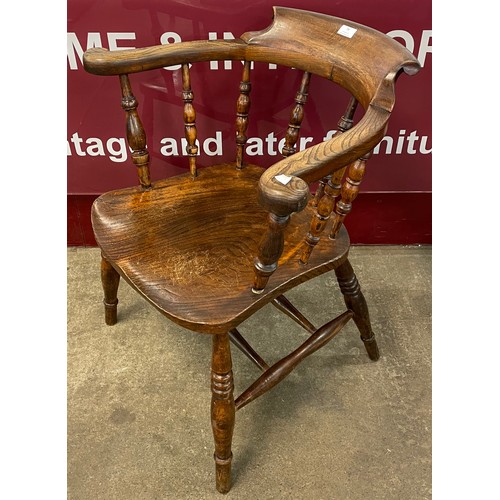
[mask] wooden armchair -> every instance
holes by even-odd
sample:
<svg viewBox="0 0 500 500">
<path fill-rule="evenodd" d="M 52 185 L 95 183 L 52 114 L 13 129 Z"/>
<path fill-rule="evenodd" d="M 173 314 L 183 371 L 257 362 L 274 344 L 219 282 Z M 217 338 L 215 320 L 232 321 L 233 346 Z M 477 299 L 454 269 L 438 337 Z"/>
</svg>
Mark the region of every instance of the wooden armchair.
<svg viewBox="0 0 500 500">
<path fill-rule="evenodd" d="M 222 494 L 230 490 L 231 444 L 236 412 L 285 378 L 301 360 L 329 342 L 353 318 L 371 360 L 378 360 L 379 353 L 363 295 L 348 258 L 349 238 L 343 223 L 358 192 L 371 151 L 384 136 L 395 100 L 395 82 L 402 71 L 414 75 L 420 67 L 416 59 L 400 44 L 380 32 L 353 22 L 312 12 L 276 7 L 272 24 L 262 31 L 244 33 L 239 40 L 191 41 L 171 45 L 110 52 L 100 48 L 88 50 L 84 56 L 84 68 L 95 75 L 119 75 L 128 141 L 141 185 L 102 194 L 92 206 L 92 221 L 96 240 L 102 252 L 102 276 L 106 324 L 113 325 L 117 320 L 117 292 L 120 276 L 168 318 L 185 328 L 212 335 L 211 418 L 215 443 L 216 487 Z M 151 183 L 145 131 L 141 122 L 129 74 L 180 64 L 185 131 L 190 172 Z M 236 161 L 198 169 L 194 96 L 191 88 L 190 65 L 215 60 L 243 60 L 243 70 L 236 106 Z M 267 169 L 245 162 L 245 145 L 249 118 L 251 85 L 251 61 L 279 64 L 303 71 L 303 79 L 293 102 L 281 160 Z M 270 367 L 239 333 L 237 327 L 253 313 L 270 302 L 310 332 L 308 340 Z M 296 145 L 312 75 L 330 80 L 352 94 L 345 112 L 338 123 L 338 132 L 330 139 L 296 153 Z M 317 328 L 283 296 L 286 291 L 331 269 L 335 271 L 347 308 L 340 316 Z M 234 400 L 230 340 L 264 373 Z M 361 119 L 354 124 L 354 114 L 358 104 L 365 110 Z M 309 184 L 320 181 L 314 197 L 310 196 Z"/>
</svg>

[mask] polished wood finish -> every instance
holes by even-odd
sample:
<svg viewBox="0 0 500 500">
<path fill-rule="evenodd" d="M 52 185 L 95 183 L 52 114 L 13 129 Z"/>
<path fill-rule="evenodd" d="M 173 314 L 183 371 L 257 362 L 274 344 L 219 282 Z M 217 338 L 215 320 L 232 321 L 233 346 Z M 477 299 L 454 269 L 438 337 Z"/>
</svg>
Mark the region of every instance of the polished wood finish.
<svg viewBox="0 0 500 500">
<path fill-rule="evenodd" d="M 395 100 L 394 84 L 402 71 L 412 74 L 420 69 L 417 60 L 397 42 L 372 29 L 343 19 L 294 9 L 275 7 L 273 23 L 262 31 L 244 33 L 240 39 L 227 41 L 194 41 L 154 47 L 109 52 L 103 49 L 89 49 L 84 56 L 85 70 L 98 75 L 119 75 L 122 91 L 122 104 L 127 116 L 127 135 L 139 173 L 140 185 L 102 194 L 92 205 L 92 221 L 95 237 L 102 252 L 102 280 L 107 324 L 117 321 L 117 292 L 120 276 L 170 320 L 194 331 L 212 335 L 211 392 L 211 419 L 215 446 L 216 488 L 226 494 L 231 486 L 232 437 L 236 411 L 277 385 L 304 359 L 331 340 L 353 318 L 371 359 L 378 359 L 379 353 L 370 322 L 367 305 L 348 259 L 349 237 L 342 222 L 357 194 L 367 156 L 384 135 Z M 145 136 L 128 74 L 181 64 L 183 111 L 190 173 L 156 181 L 151 186 Z M 236 106 L 236 161 L 196 169 L 196 121 L 189 65 L 214 60 L 243 60 L 243 70 Z M 243 162 L 250 106 L 250 61 L 281 64 L 304 72 L 285 136 L 283 158 L 267 169 Z M 238 325 L 269 302 L 311 333 L 304 343 L 270 367 L 240 334 Z M 312 75 L 325 78 L 347 90 L 353 96 L 333 138 L 296 153 L 296 146 Z M 334 269 L 348 310 L 318 329 L 282 295 L 289 289 Z M 237 346 L 264 373 L 235 400 L 230 342 Z M 341 192 L 336 206 L 335 239 L 319 238 Z M 322 180 L 325 192 L 311 203 L 309 185 Z M 354 37 L 346 38 L 338 30 L 346 24 L 356 30 Z M 358 102 L 364 109 L 364 115 L 354 124 L 353 116 Z M 340 188 L 345 169 L 350 164 L 347 177 Z"/>
<path fill-rule="evenodd" d="M 268 219 L 269 229 L 259 246 L 258 255 L 255 260 L 255 274 L 254 285 L 252 289 L 253 293 L 262 293 L 270 276 L 277 268 L 278 260 L 282 253 L 284 246 L 284 231 L 290 219 L 290 215 L 280 216 L 270 212 Z"/>
<path fill-rule="evenodd" d="M 280 360 L 267 370 L 247 389 L 238 397 L 235 402 L 236 410 L 239 410 L 255 399 L 268 391 L 290 374 L 295 367 L 304 359 L 311 354 L 328 343 L 335 335 L 337 335 L 346 324 L 353 316 L 353 312 L 349 310 L 321 327 L 300 346 L 287 356 Z"/>
<path fill-rule="evenodd" d="M 280 7 L 274 7 L 273 23 L 262 31 L 244 33 L 240 38 L 248 44 L 245 60 L 271 62 L 305 71 L 329 79 L 344 88 L 359 101 L 365 110 L 372 104 L 391 112 L 394 105 L 394 82 L 402 69 L 408 74 L 415 74 L 421 68 L 416 58 L 399 43 L 375 30 L 352 21 L 317 13 L 305 14 L 303 10 Z M 338 32 L 345 24 L 357 31 L 349 40 Z"/>
<path fill-rule="evenodd" d="M 336 171 L 336 172 L 325 177 L 319 181 L 318 188 L 312 203 L 313 206 L 317 207 L 320 200 L 324 193 L 324 188 L 330 179 L 332 179 L 332 186 L 340 192 L 341 184 L 340 186 L 346 167 Z M 358 102 L 354 97 L 351 97 L 345 113 L 338 122 L 337 133 L 342 133 L 352 128 L 354 121 L 354 115 L 357 108 Z M 336 196 L 338 196 L 337 192 Z"/>
<path fill-rule="evenodd" d="M 285 136 L 285 144 L 282 151 L 283 157 L 288 157 L 296 152 L 296 145 L 299 135 L 300 128 L 304 117 L 304 106 L 307 101 L 309 84 L 311 75 L 309 72 L 304 72 L 299 90 L 296 95 L 295 100 L 295 105 L 291 112 L 290 121 Z"/>
<path fill-rule="evenodd" d="M 198 146 L 196 145 L 197 133 L 196 124 L 195 126 L 196 114 L 193 104 L 194 95 L 191 89 L 191 82 L 190 77 L 189 64 L 185 63 L 182 66 L 182 85 L 183 89 L 182 93 L 184 104 L 184 115 L 185 135 L 187 143 L 186 150 L 189 160 L 189 166 L 192 177 L 196 177 L 197 173 L 196 160 L 196 156 L 198 153 Z"/>
<path fill-rule="evenodd" d="M 135 73 L 162 68 L 168 66 L 189 63 L 223 60 L 245 60 L 247 44 L 240 40 L 215 40 L 211 41 L 203 40 L 196 40 L 179 43 L 132 49 L 110 51 L 103 48 L 93 48 L 86 51 L 83 57 L 84 68 L 90 73 L 105 76 Z"/>
<path fill-rule="evenodd" d="M 348 169 L 348 174 L 341 188 L 341 199 L 337 201 L 334 218 L 330 235 L 330 239 L 335 239 L 342 224 L 345 218 L 352 211 L 352 203 L 359 193 L 360 185 L 364 175 L 367 161 L 371 155 L 371 151 L 351 164 Z"/>
<path fill-rule="evenodd" d="M 216 487 L 219 492 L 226 493 L 231 489 L 231 468 L 232 454 L 231 447 L 235 418 L 235 404 L 233 396 L 234 387 L 229 337 L 227 333 L 212 336 L 212 353 L 211 386 L 212 393 L 211 406 L 211 421 L 215 444 L 214 458 L 216 469 Z"/>
<path fill-rule="evenodd" d="M 278 266 L 278 261 L 282 254 L 284 246 L 284 231 L 289 221 L 292 212 L 300 212 L 307 204 L 309 193 L 308 185 L 303 181 L 296 177 L 287 179 L 287 190 L 283 191 L 287 196 L 283 196 L 278 204 L 269 209 L 268 222 L 268 229 L 261 240 L 256 258 L 254 260 L 255 276 L 252 291 L 257 294 L 262 293 L 270 277 L 276 270 Z M 259 191 L 259 202 L 265 209 L 269 207 L 261 197 L 262 191 Z M 276 184 L 283 184 L 278 175 L 271 180 Z M 263 177 L 267 174 L 264 172 L 259 180 L 259 188 Z"/>
<path fill-rule="evenodd" d="M 117 308 L 118 300 L 117 295 L 120 279 L 120 275 L 103 256 L 101 259 L 101 280 L 104 293 L 104 297 L 103 301 L 105 309 L 105 321 L 107 325 L 113 325 L 117 323 Z"/>
<path fill-rule="evenodd" d="M 303 264 L 307 264 L 310 256 L 314 248 L 317 244 L 335 206 L 335 201 L 341 190 L 341 182 L 347 167 L 344 167 L 328 175 L 321 180 L 319 184 L 319 188 L 311 205 L 316 206 L 317 210 L 311 222 L 310 228 L 305 240 L 304 248 L 300 259 Z M 345 113 L 338 122 L 337 134 L 341 134 L 353 127 L 353 119 L 358 103 L 355 98 L 351 98 Z"/>
<path fill-rule="evenodd" d="M 347 257 L 349 246 L 348 234 L 343 226 L 335 244 L 326 238 L 318 244 L 307 266 L 300 265 L 299 258 L 305 230 L 313 214 L 313 209 L 308 207 L 290 218 L 278 271 L 270 278 L 267 286 L 261 294 L 252 294 L 253 260 L 258 251 L 260 236 L 268 231 L 267 214 L 258 201 L 258 183 L 264 169 L 250 164 L 241 170 L 235 169 L 235 162 L 200 169 L 195 180 L 189 173 L 155 182 L 153 189 L 145 192 L 139 187 L 121 189 L 101 195 L 92 206 L 92 222 L 97 242 L 106 258 L 115 265 L 122 278 L 165 315 L 181 326 L 203 333 L 224 333 L 230 331 L 272 299 L 301 283 L 335 268 Z"/>
<path fill-rule="evenodd" d="M 331 213 L 335 205 L 335 198 L 338 192 L 332 182 L 332 178 L 331 176 L 327 179 L 327 183 L 324 189 L 324 193 L 319 202 L 311 223 L 309 231 L 306 236 L 304 248 L 300 260 L 302 264 L 307 264 L 310 256 L 314 248 L 320 240 L 320 237 L 329 219 Z"/>
<path fill-rule="evenodd" d="M 137 168 L 140 185 L 145 189 L 149 189 L 151 185 L 149 166 L 149 155 L 146 143 L 146 135 L 141 120 L 137 111 L 138 103 L 132 91 L 128 75 L 124 74 L 119 76 L 122 92 L 122 107 L 126 113 L 126 135 L 129 146 L 132 150 L 132 159 Z"/>
<path fill-rule="evenodd" d="M 236 166 L 239 170 L 243 167 L 244 155 L 244 149 L 248 138 L 246 134 L 248 126 L 248 119 L 251 102 L 250 97 L 251 86 L 250 77 L 251 64 L 249 60 L 244 62 L 242 78 L 239 86 L 240 94 L 237 101 L 236 124 L 236 141 L 237 147 L 236 162 Z"/>
<path fill-rule="evenodd" d="M 380 356 L 375 336 L 372 330 L 367 304 L 362 292 L 358 281 L 350 262 L 346 259 L 342 264 L 335 269 L 336 274 L 340 289 L 344 297 L 346 305 L 354 314 L 353 318 L 360 332 L 362 341 L 363 341 L 369 357 L 374 361 L 378 360 Z"/>
</svg>

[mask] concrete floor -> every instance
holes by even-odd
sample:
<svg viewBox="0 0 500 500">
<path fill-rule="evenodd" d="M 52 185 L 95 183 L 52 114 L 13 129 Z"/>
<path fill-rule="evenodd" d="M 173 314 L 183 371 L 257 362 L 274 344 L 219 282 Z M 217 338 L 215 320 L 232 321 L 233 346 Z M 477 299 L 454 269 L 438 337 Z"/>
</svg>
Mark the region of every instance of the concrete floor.
<svg viewBox="0 0 500 500">
<path fill-rule="evenodd" d="M 370 362 L 352 322 L 331 342 L 301 363 L 285 381 L 237 413 L 233 444 L 233 488 L 225 498 L 244 499 L 405 499 L 431 499 L 431 247 L 352 247 L 351 260 L 368 303 L 382 358 L 376 363 Z M 69 248 L 68 261 L 68 500 L 221 499 L 214 486 L 213 446 L 209 413 L 210 337 L 185 330 L 166 319 L 122 281 L 119 291 L 119 323 L 111 328 L 104 325 L 100 279 L 100 254 L 96 248 Z M 270 364 L 298 346 L 308 334 L 272 306 L 267 306 L 241 325 L 240 331 Z M 319 326 L 345 309 L 333 273 L 327 273 L 286 294 L 291 301 Z M 232 349 L 236 396 L 260 374 L 238 350 Z"/>
</svg>

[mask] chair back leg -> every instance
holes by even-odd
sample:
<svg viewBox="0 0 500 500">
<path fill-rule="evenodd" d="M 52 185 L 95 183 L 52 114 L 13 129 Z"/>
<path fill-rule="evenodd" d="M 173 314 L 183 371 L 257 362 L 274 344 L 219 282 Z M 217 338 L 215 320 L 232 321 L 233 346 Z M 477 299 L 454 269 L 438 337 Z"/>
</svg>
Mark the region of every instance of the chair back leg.
<svg viewBox="0 0 500 500">
<path fill-rule="evenodd" d="M 348 259 L 335 270 L 336 276 L 347 307 L 348 309 L 352 310 L 354 314 L 353 319 L 359 331 L 367 352 L 370 359 L 374 361 L 378 360 L 380 356 L 376 340 L 371 326 L 368 308 L 364 297 L 361 291 L 359 283 L 352 267 Z"/>
</svg>

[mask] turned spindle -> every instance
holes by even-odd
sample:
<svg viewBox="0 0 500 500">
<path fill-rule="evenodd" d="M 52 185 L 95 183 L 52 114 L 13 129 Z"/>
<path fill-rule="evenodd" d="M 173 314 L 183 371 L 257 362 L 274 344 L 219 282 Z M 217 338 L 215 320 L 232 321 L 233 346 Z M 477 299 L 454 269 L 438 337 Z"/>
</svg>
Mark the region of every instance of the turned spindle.
<svg viewBox="0 0 500 500">
<path fill-rule="evenodd" d="M 132 91 L 128 75 L 124 74 L 119 76 L 122 93 L 121 105 L 126 113 L 126 134 L 128 144 L 132 150 L 132 160 L 136 166 L 140 184 L 143 189 L 149 189 L 151 185 L 149 166 L 149 155 L 146 143 L 146 135 L 141 121 L 137 111 L 138 103 Z"/>
<path fill-rule="evenodd" d="M 340 190 L 340 185 L 334 185 L 331 176 L 324 188 L 324 194 L 320 200 L 315 213 L 312 218 L 309 231 L 306 236 L 305 243 L 300 259 L 301 264 L 307 264 L 310 256 L 314 248 L 317 244 L 335 206 L 335 199 Z"/>
<path fill-rule="evenodd" d="M 244 63 L 242 79 L 239 87 L 240 93 L 237 102 L 236 135 L 236 165 L 238 169 L 244 168 L 243 167 L 244 148 L 248 138 L 246 134 L 248 126 L 248 117 L 251 103 L 250 96 L 251 87 L 250 76 L 250 61 L 245 61 Z"/>
<path fill-rule="evenodd" d="M 307 100 L 309 83 L 311 74 L 308 72 L 304 72 L 299 90 L 298 91 L 295 98 L 295 105 L 291 112 L 289 123 L 285 136 L 285 144 L 282 149 L 282 154 L 284 157 L 288 157 L 296 152 L 296 145 L 304 115 L 304 106 Z"/>
<path fill-rule="evenodd" d="M 353 97 L 351 97 L 345 112 L 343 116 L 340 119 L 337 125 L 337 134 L 346 132 L 348 130 L 353 127 L 353 118 L 359 102 Z M 312 201 L 312 206 L 317 207 L 322 196 L 323 196 L 325 187 L 331 177 L 332 176 L 327 176 L 320 180 L 313 200 Z M 332 185 L 339 185 L 339 189 L 346 168 L 342 168 L 333 174 Z"/>
<path fill-rule="evenodd" d="M 196 144 L 197 132 L 195 123 L 196 117 L 195 110 L 192 103 L 194 99 L 194 95 L 191 89 L 190 73 L 189 68 L 189 64 L 185 63 L 182 66 L 182 80 L 183 90 L 182 95 L 184 103 L 184 114 L 185 136 L 187 141 L 186 150 L 189 160 L 189 166 L 191 174 L 195 178 L 197 174 L 196 159 L 198 152 L 198 147 Z"/>
<path fill-rule="evenodd" d="M 309 231 L 306 236 L 304 245 L 300 260 L 301 264 L 307 264 L 314 248 L 320 240 L 321 235 L 325 228 L 335 207 L 336 199 L 341 192 L 342 180 L 345 173 L 346 167 L 344 167 L 325 177 L 321 180 L 313 202 L 316 207 L 316 212 L 312 218 Z M 357 107 L 358 101 L 352 96 L 345 112 L 338 123 L 337 133 L 340 134 L 345 132 L 353 126 L 353 117 Z"/>
<path fill-rule="evenodd" d="M 258 254 L 254 261 L 254 284 L 252 291 L 257 294 L 262 293 L 270 277 L 278 267 L 278 260 L 282 253 L 284 246 L 284 231 L 290 219 L 290 215 L 280 216 L 273 213 L 269 213 L 268 220 L 269 225 L 268 230 L 260 242 Z"/>
<path fill-rule="evenodd" d="M 359 188 L 365 172 L 366 162 L 370 157 L 372 153 L 370 152 L 365 155 L 351 164 L 349 167 L 347 176 L 341 188 L 341 199 L 337 201 L 330 236 L 331 239 L 335 239 L 345 218 L 352 209 L 352 203 L 359 193 Z"/>
</svg>

